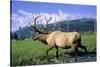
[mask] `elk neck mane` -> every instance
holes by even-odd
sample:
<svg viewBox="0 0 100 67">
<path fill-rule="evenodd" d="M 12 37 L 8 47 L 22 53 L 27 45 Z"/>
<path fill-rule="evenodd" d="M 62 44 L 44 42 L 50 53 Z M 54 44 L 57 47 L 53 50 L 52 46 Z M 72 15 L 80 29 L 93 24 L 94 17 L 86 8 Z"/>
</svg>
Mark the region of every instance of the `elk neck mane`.
<svg viewBox="0 0 100 67">
<path fill-rule="evenodd" d="M 39 40 L 46 44 L 47 44 L 47 37 L 49 33 L 43 33 L 39 35 L 41 36 L 40 37 Z"/>
</svg>

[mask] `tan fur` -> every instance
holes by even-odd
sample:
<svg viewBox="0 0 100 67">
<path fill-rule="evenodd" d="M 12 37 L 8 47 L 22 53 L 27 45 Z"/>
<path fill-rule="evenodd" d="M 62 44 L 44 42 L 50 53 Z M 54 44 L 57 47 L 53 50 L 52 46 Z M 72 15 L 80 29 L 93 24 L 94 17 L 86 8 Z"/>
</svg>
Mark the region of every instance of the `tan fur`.
<svg viewBox="0 0 100 67">
<path fill-rule="evenodd" d="M 73 48 L 75 51 L 76 54 L 78 50 L 78 48 L 80 48 L 84 49 L 87 54 L 87 50 L 86 47 L 81 44 L 81 35 L 77 32 L 63 32 L 59 31 L 55 31 L 50 33 L 44 34 L 46 33 L 42 34 L 44 33 L 41 34 L 40 32 L 39 36 L 38 34 L 35 39 L 40 41 L 44 43 L 45 44 L 46 44 L 50 47 L 47 51 L 47 56 L 48 54 L 48 53 L 52 48 L 56 48 L 57 49 L 56 54 L 58 59 L 58 48 L 67 48 L 65 49 L 69 48 Z M 78 57 L 74 58 L 77 59 L 77 58 Z"/>
<path fill-rule="evenodd" d="M 63 32 L 59 31 L 55 31 L 49 34 L 39 34 L 38 36 L 38 40 L 44 42 L 44 41 L 47 42 L 48 46 L 51 47 L 56 47 L 54 46 L 61 48 L 65 48 L 70 47 L 77 46 L 77 42 L 74 42 L 80 39 L 80 34 L 76 32 Z"/>
<path fill-rule="evenodd" d="M 80 38 L 80 34 L 76 32 L 66 32 L 56 31 L 54 32 L 53 32 L 49 34 L 48 34 L 47 38 L 47 42 L 49 46 L 55 47 L 56 44 L 57 47 L 64 48 L 65 48 L 73 46 L 73 43 L 75 47 L 76 45 L 76 43 L 74 43 L 75 39 L 79 39 Z"/>
</svg>

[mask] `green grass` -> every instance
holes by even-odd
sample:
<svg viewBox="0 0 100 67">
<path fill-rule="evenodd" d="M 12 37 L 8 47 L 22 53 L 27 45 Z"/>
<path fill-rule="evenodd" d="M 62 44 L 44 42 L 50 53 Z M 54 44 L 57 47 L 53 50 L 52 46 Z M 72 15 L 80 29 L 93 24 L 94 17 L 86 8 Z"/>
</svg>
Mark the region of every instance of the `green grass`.
<svg viewBox="0 0 100 67">
<path fill-rule="evenodd" d="M 96 33 L 92 33 L 94 34 L 86 35 L 82 35 L 82 44 L 86 46 L 89 53 L 90 52 L 96 52 Z"/>
<path fill-rule="evenodd" d="M 23 40 L 21 41 L 14 41 L 16 42 L 13 41 L 11 45 L 11 59 L 12 57 L 11 61 L 12 59 L 11 65 L 15 65 L 13 66 L 20 65 L 33 65 L 40 64 L 44 64 L 48 63 L 48 61 L 46 57 L 46 53 L 45 53 L 48 48 L 48 46 L 47 46 L 42 43 L 38 41 L 28 40 Z M 96 34 L 94 33 L 95 34 L 85 35 L 87 34 L 82 34 L 82 44 L 86 46 L 89 53 L 90 52 L 96 52 Z M 56 54 L 56 49 L 51 50 L 49 53 L 49 57 L 52 58 L 50 59 L 55 58 Z M 66 49 L 68 50 L 59 48 L 59 55 L 63 55 L 65 51 L 66 52 L 70 52 L 73 50 L 71 49 Z"/>
</svg>

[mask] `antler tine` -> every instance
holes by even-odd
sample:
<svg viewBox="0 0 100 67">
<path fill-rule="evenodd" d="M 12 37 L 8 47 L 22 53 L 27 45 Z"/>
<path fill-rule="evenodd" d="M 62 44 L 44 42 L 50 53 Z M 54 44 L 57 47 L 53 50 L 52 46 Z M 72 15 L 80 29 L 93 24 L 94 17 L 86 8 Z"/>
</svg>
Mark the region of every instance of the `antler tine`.
<svg viewBox="0 0 100 67">
<path fill-rule="evenodd" d="M 39 15 L 41 16 L 37 16 L 34 20 L 34 24 L 36 27 L 36 20 L 43 15 Z"/>
<path fill-rule="evenodd" d="M 47 26 L 47 25 L 52 18 L 51 16 L 48 21 L 46 17 L 45 16 L 46 21 L 46 25 L 45 23 L 44 28 L 48 27 Z"/>
<path fill-rule="evenodd" d="M 29 21 L 29 25 L 32 27 L 31 23 Z"/>
<path fill-rule="evenodd" d="M 35 18 L 32 14 L 32 18 L 34 19 Z"/>
<path fill-rule="evenodd" d="M 46 22 L 48 23 L 52 18 L 51 16 L 50 19 Z"/>
<path fill-rule="evenodd" d="M 51 16 L 49 19 L 48 21 L 45 15 L 46 23 L 48 23 L 52 18 Z"/>
<path fill-rule="evenodd" d="M 33 29 L 34 29 L 34 26 L 29 22 L 30 27 Z"/>
</svg>

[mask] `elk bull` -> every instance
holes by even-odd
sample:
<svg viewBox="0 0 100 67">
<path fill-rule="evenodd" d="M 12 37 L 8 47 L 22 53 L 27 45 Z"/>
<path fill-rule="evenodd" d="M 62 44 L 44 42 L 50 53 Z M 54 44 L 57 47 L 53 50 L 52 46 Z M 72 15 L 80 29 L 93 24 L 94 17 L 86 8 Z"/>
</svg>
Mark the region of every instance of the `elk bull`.
<svg viewBox="0 0 100 67">
<path fill-rule="evenodd" d="M 87 50 L 85 46 L 81 44 L 81 35 L 77 32 L 67 32 L 55 31 L 50 33 L 42 31 L 43 30 L 39 30 L 34 26 L 36 22 L 37 18 L 42 17 L 40 16 L 39 16 L 35 18 L 34 21 L 34 25 L 33 25 L 29 23 L 31 27 L 34 31 L 38 33 L 39 34 L 34 37 L 33 36 L 33 40 L 38 40 L 45 44 L 46 44 L 50 47 L 49 48 L 46 52 L 48 58 L 48 53 L 51 49 L 56 48 L 57 49 L 56 54 L 57 59 L 58 57 L 58 48 L 62 48 L 66 49 L 71 48 L 74 50 L 75 54 L 75 61 L 77 61 L 77 58 L 78 48 L 80 48 L 84 49 L 87 54 Z M 51 16 L 49 20 L 46 20 L 46 25 L 44 27 L 45 29 L 48 23 L 51 19 Z"/>
</svg>

